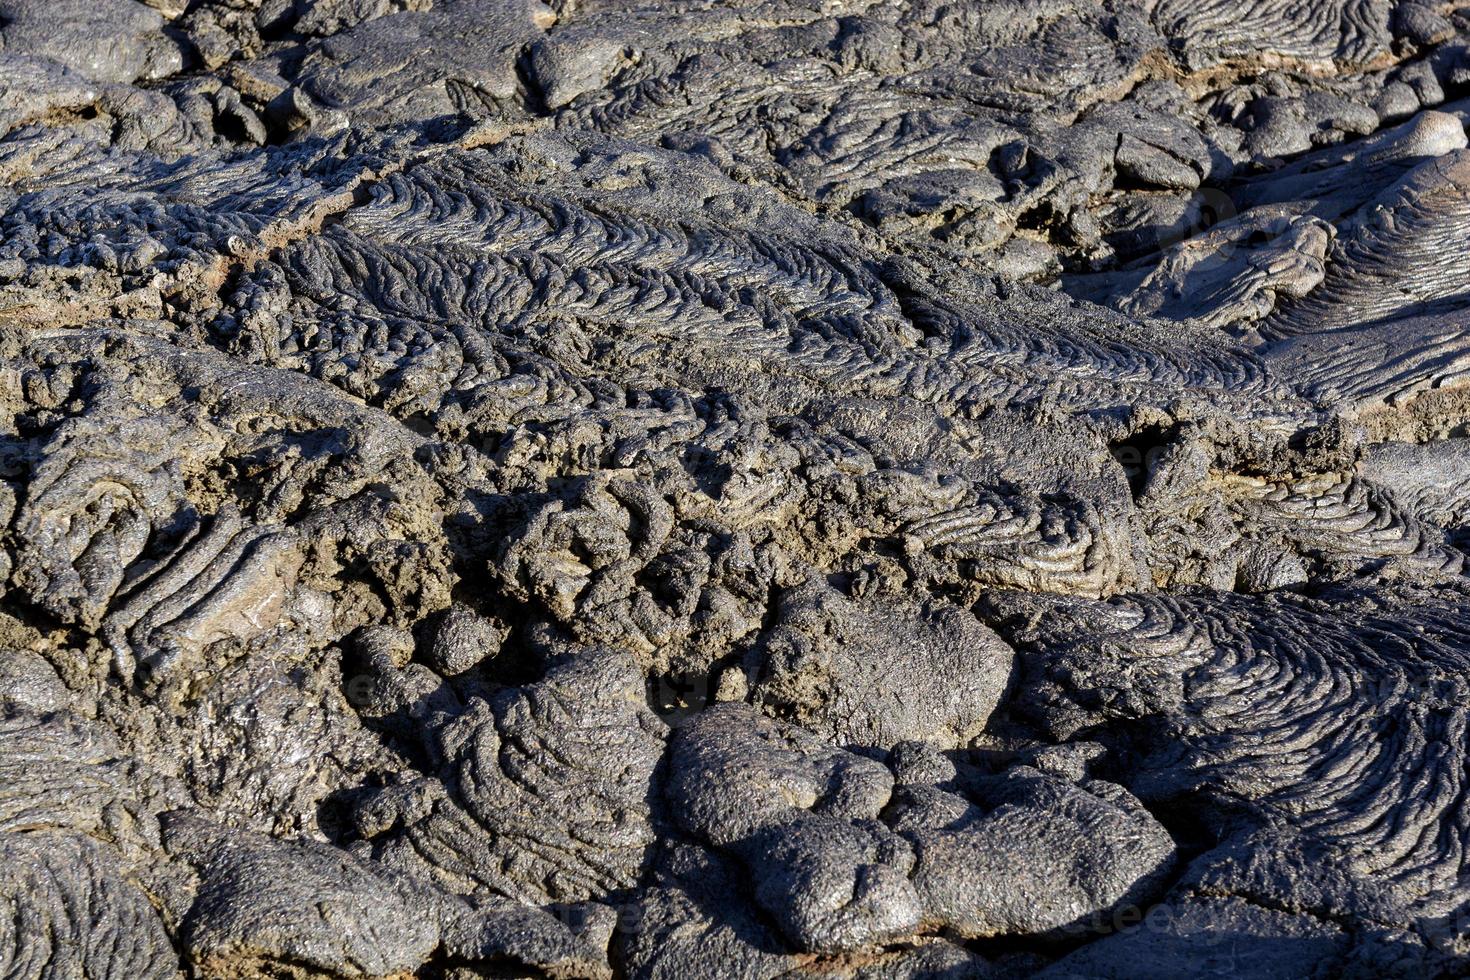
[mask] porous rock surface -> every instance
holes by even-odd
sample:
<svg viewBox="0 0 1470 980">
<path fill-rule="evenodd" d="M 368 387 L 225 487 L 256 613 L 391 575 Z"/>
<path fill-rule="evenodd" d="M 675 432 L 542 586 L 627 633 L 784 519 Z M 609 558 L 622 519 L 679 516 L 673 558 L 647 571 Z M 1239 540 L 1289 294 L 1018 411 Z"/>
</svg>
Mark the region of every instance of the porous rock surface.
<svg viewBox="0 0 1470 980">
<path fill-rule="evenodd" d="M 1470 8 L 1424 0 L 0 0 L 0 973 L 13 978 L 827 978 L 1446 977 L 1470 974 L 1470 28 Z"/>
</svg>

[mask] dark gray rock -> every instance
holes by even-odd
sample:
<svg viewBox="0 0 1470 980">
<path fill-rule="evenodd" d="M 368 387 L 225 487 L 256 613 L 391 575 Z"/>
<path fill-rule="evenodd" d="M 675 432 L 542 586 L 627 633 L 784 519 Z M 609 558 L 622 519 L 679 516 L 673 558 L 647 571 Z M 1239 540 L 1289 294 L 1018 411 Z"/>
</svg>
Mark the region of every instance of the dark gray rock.
<svg viewBox="0 0 1470 980">
<path fill-rule="evenodd" d="M 353 817 L 359 834 L 374 841 L 374 851 L 382 861 L 425 874 L 455 891 L 497 894 L 528 901 L 575 901 L 598 898 L 636 885 L 654 839 L 650 810 L 666 726 L 643 705 L 644 680 L 629 655 L 612 651 L 587 652 L 552 668 L 541 682 L 468 701 L 461 712 L 433 711 L 430 703 L 412 720 L 443 769 L 440 779 L 391 787 L 364 799 Z"/>
<path fill-rule="evenodd" d="M 950 607 L 917 608 L 891 599 L 857 603 L 815 581 L 782 598 L 778 621 L 748 658 L 753 702 L 843 745 L 885 747 L 904 740 L 928 740 L 947 748 L 961 746 L 980 733 L 1004 692 L 1011 670 L 1011 650 L 966 611 Z"/>
<path fill-rule="evenodd" d="M 1464 798 L 1470 295 L 1463 256 L 1470 210 L 1470 15 L 1438 0 L 733 0 L 637 4 L 618 0 L 0 0 L 0 860 L 0 971 L 18 976 L 581 977 L 1457 976 L 1470 969 Z"/>
<path fill-rule="evenodd" d="M 50 59 L 96 82 L 131 82 L 138 79 L 160 79 L 183 69 L 183 53 L 178 43 L 164 34 L 164 16 L 135 0 L 102 0 L 96 3 L 65 0 L 39 5 L 21 0 L 8 0 L 0 5 L 0 39 L 6 52 Z"/>
<path fill-rule="evenodd" d="M 669 803 L 685 828 L 742 860 L 748 870 L 755 900 L 800 949 L 826 953 L 849 951 L 911 934 L 925 922 L 967 937 L 1089 930 L 1088 917 L 1153 895 L 1172 864 L 1174 844 L 1165 830 L 1122 787 L 1098 782 L 1077 785 L 1021 767 L 973 800 L 935 787 L 909 786 L 896 796 L 890 773 L 857 755 L 829 750 L 799 729 L 765 720 L 742 706 L 724 705 L 708 710 L 675 733 Z"/>
<path fill-rule="evenodd" d="M 106 847 L 84 836 L 38 832 L 0 834 L 0 949 L 7 974 L 14 977 L 55 978 L 76 976 L 162 980 L 179 976 L 179 960 L 159 915 L 142 890 L 122 875 Z"/>
</svg>

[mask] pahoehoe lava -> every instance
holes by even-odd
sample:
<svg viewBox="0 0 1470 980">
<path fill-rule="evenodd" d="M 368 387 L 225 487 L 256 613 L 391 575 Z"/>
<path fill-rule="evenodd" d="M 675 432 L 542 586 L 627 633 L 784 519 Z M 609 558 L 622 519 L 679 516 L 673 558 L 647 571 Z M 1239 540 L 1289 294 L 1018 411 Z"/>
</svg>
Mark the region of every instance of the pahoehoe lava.
<svg viewBox="0 0 1470 980">
<path fill-rule="evenodd" d="M 17 980 L 623 978 L 1411 978 L 1470 976 L 1470 6 L 1415 0 L 0 0 L 0 975 Z"/>
</svg>

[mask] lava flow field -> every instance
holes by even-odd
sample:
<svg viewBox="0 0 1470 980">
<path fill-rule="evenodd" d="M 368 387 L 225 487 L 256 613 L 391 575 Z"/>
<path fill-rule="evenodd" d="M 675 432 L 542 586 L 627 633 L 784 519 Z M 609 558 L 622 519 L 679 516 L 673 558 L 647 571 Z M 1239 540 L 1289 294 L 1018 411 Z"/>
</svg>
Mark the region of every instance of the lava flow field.
<svg viewBox="0 0 1470 980">
<path fill-rule="evenodd" d="M 1470 960 L 1470 6 L 1418 0 L 0 0 L 0 976 L 22 980 L 425 978 L 939 980 L 1467 977 Z"/>
</svg>

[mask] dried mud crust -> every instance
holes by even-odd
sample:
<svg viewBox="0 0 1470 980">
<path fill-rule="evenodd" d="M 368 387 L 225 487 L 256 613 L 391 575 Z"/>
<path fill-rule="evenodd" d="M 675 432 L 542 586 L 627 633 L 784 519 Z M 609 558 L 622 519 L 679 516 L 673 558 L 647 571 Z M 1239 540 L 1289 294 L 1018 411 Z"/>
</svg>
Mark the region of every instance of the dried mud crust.
<svg viewBox="0 0 1470 980">
<path fill-rule="evenodd" d="M 922 977 L 1458 976 L 1470 971 L 1470 580 L 1470 389 L 1470 10 L 1431 0 L 1001 0 L 740 0 L 635 4 L 608 0 L 0 0 L 0 974 L 18 978 Z"/>
</svg>

